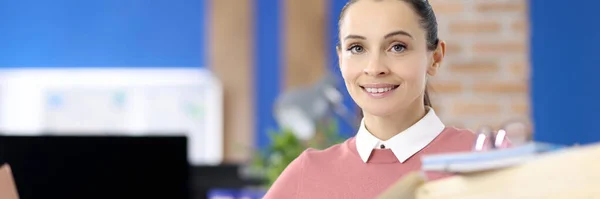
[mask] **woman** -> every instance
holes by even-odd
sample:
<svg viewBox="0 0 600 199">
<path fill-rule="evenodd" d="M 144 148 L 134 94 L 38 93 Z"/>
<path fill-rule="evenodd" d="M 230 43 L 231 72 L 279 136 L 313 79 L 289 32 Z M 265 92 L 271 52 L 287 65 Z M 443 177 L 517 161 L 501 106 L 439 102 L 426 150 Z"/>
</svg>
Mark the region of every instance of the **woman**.
<svg viewBox="0 0 600 199">
<path fill-rule="evenodd" d="M 445 152 L 467 151 L 472 149 L 476 137 L 472 132 L 444 126 L 431 106 L 426 88 L 428 77 L 436 75 L 444 58 L 446 47 L 445 42 L 438 39 L 436 18 L 430 5 L 426 0 L 352 0 L 343 8 L 339 23 L 339 43 L 337 50 L 341 72 L 350 95 L 363 111 L 363 119 L 356 135 L 342 143 L 321 151 L 310 149 L 306 150 L 289 165 L 266 194 L 265 199 L 320 198 L 374 198 L 392 184 L 411 171 L 418 171 L 421 165 L 420 157 L 424 155 Z M 429 176 L 430 180 L 440 176 Z"/>
</svg>

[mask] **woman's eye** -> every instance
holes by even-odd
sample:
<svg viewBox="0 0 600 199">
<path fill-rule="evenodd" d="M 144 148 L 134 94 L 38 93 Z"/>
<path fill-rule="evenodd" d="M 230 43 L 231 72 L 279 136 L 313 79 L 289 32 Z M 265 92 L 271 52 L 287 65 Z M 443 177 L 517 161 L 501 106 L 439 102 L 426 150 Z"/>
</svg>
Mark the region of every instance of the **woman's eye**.
<svg viewBox="0 0 600 199">
<path fill-rule="evenodd" d="M 395 52 L 403 52 L 406 48 L 405 46 L 400 44 L 395 44 L 397 45 L 392 46 L 391 50 Z"/>
<path fill-rule="evenodd" d="M 352 53 L 355 54 L 362 53 L 364 50 L 364 48 L 360 46 L 356 45 L 355 46 L 351 46 L 348 50 Z"/>
</svg>

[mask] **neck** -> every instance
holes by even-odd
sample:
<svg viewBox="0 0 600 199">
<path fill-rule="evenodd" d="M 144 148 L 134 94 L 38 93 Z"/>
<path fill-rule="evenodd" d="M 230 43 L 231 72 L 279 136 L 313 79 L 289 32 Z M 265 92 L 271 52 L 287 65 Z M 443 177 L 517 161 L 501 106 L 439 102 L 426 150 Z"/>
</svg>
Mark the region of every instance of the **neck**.
<svg viewBox="0 0 600 199">
<path fill-rule="evenodd" d="M 398 113 L 387 116 L 375 116 L 367 113 L 363 113 L 364 117 L 365 126 L 369 132 L 379 139 L 384 141 L 389 139 L 394 136 L 402 132 L 420 120 L 426 113 L 425 107 L 421 101 L 416 101 L 419 103 L 410 106 L 406 109 L 398 112 Z"/>
</svg>

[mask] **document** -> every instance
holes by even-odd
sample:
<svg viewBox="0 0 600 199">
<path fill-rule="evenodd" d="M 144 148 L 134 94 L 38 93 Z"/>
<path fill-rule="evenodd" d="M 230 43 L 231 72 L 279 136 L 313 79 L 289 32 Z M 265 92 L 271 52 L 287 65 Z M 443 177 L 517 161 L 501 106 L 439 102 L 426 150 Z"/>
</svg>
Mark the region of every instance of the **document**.
<svg viewBox="0 0 600 199">
<path fill-rule="evenodd" d="M 503 168 L 520 164 L 536 158 L 546 153 L 555 151 L 564 148 L 564 146 L 545 143 L 530 143 L 525 145 L 509 148 L 486 151 L 480 151 L 456 153 L 441 154 L 422 156 L 422 170 L 427 171 L 432 171 L 458 173 L 466 173 L 483 171 Z"/>
</svg>

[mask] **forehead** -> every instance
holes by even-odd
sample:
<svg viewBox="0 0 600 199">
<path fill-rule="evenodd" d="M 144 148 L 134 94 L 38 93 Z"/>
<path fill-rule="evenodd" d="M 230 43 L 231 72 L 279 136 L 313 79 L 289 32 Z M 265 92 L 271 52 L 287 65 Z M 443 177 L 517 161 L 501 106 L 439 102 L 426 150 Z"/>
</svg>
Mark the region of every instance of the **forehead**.
<svg viewBox="0 0 600 199">
<path fill-rule="evenodd" d="M 419 33 L 423 32 L 419 23 L 420 19 L 409 4 L 400 0 L 361 0 L 348 7 L 340 24 L 340 33 L 342 36 L 350 34 L 355 34 L 367 36 L 377 36 L 384 35 L 392 31 L 403 30 L 414 36 L 418 37 Z"/>
</svg>

